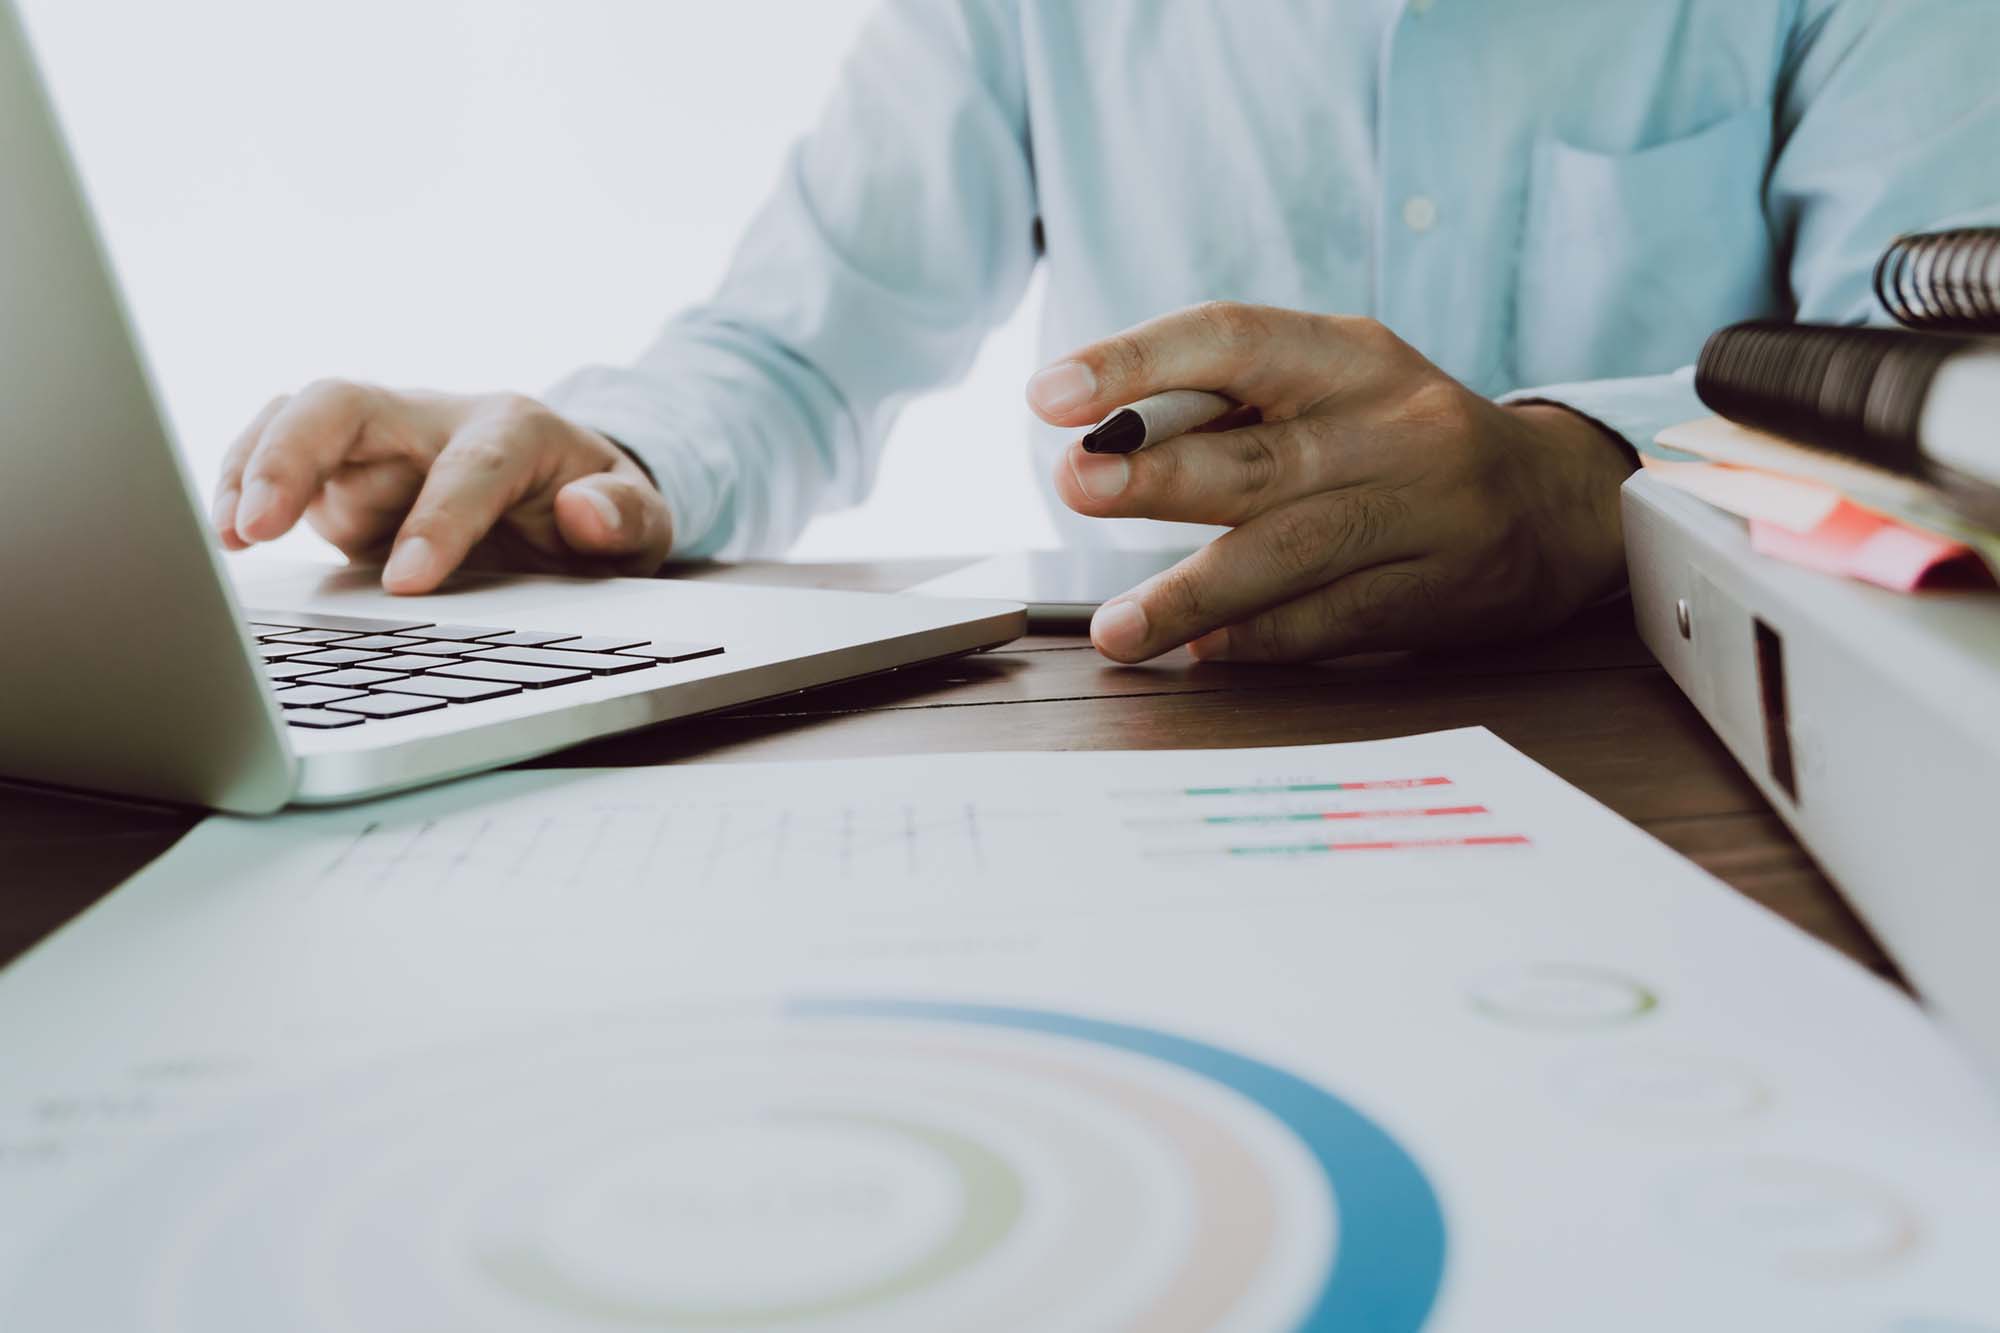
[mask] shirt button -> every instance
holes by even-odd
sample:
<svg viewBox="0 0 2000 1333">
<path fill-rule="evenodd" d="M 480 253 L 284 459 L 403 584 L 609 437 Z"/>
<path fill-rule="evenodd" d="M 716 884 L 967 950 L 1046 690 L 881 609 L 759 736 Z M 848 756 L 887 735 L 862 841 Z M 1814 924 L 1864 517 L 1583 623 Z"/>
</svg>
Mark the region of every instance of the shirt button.
<svg viewBox="0 0 2000 1333">
<path fill-rule="evenodd" d="M 1421 233 L 1431 230 L 1437 222 L 1437 207 L 1433 199 L 1425 195 L 1413 195 L 1403 204 L 1402 215 L 1405 225 L 1413 231 Z"/>
<path fill-rule="evenodd" d="M 1410 12 L 1421 14 L 1429 12 L 1433 8 L 1434 0 L 1408 0 L 1407 8 Z"/>
</svg>

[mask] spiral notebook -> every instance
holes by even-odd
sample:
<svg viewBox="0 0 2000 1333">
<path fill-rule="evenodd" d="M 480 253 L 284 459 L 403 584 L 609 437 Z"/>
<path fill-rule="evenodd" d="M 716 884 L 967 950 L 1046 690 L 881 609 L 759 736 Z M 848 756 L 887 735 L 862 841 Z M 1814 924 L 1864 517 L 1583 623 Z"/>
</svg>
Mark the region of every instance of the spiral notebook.
<svg viewBox="0 0 2000 1333">
<path fill-rule="evenodd" d="M 1989 529 L 2000 530 L 2000 368 L 2000 277 L 2000 227 L 1915 235 L 1898 240 L 1878 263 L 1875 287 L 1885 309 L 1908 327 L 1895 329 L 1752 321 L 1725 328 L 1708 339 L 1697 366 L 1696 389 L 1705 404 L 1727 419 L 1915 479 L 1962 515 Z"/>
</svg>

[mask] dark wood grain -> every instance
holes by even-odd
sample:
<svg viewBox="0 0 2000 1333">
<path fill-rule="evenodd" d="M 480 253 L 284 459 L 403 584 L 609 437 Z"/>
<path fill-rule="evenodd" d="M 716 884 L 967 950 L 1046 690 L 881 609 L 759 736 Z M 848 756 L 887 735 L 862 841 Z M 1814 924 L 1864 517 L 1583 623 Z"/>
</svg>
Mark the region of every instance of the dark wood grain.
<svg viewBox="0 0 2000 1333">
<path fill-rule="evenodd" d="M 79 913 L 173 845 L 201 817 L 199 812 L 135 804 L 0 782 L 0 964 L 11 960 Z"/>
<path fill-rule="evenodd" d="M 1632 632 L 1627 608 L 1612 605 L 1532 641 L 1446 654 L 1381 656 L 1313 666 L 1263 667 L 1198 663 L 1182 652 L 1136 669 L 1107 663 L 1076 638 L 1033 637 L 986 655 L 934 664 L 586 745 L 538 762 L 543 767 L 743 761 L 987 750 L 1221 748 L 1373 739 L 1481 725 L 1753 899 L 1873 969 L 1895 977 L 1887 959 Z M 173 845 L 200 814 L 0 783 L 0 963 L 19 955 Z M 945 560 L 837 565 L 708 566 L 679 574 L 694 579 L 894 592 L 963 563 Z"/>
</svg>

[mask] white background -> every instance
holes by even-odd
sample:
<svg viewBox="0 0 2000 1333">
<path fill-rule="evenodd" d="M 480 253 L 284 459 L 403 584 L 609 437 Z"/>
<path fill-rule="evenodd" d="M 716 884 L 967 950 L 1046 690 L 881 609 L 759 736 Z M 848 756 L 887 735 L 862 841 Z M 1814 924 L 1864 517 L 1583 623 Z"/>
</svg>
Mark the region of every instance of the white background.
<svg viewBox="0 0 2000 1333">
<path fill-rule="evenodd" d="M 268 397 L 328 374 L 399 386 L 538 391 L 583 362 L 628 360 L 671 313 L 710 292 L 789 142 L 809 127 L 871 0 L 350 0 L 337 5 L 286 0 L 20 0 L 181 440 L 206 495 L 228 440 Z M 1020 387 L 1033 367 L 1032 299 L 994 339 L 965 383 L 912 407 L 892 437 L 874 496 L 862 507 L 819 519 L 793 553 L 808 558 L 984 551 L 1054 544 L 1026 453 Z"/>
</svg>

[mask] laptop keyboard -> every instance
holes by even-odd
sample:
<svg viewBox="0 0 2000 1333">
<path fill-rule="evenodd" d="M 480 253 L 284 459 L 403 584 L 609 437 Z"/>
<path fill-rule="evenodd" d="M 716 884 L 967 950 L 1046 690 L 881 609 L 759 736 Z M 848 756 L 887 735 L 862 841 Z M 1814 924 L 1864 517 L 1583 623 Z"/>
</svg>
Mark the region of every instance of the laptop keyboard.
<svg viewBox="0 0 2000 1333">
<path fill-rule="evenodd" d="M 722 645 L 651 641 L 642 636 L 594 635 L 253 609 L 247 613 L 258 651 L 288 725 L 315 730 L 337 729 L 510 696 L 527 689 L 553 688 L 723 653 Z"/>
</svg>

